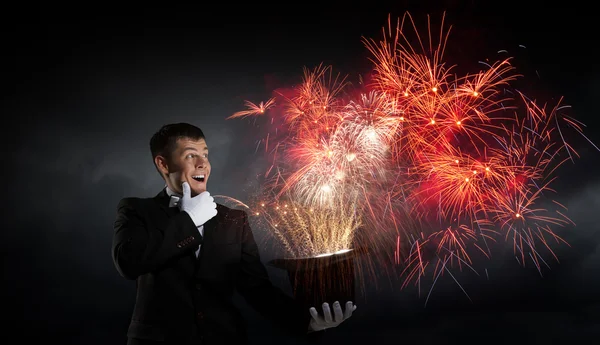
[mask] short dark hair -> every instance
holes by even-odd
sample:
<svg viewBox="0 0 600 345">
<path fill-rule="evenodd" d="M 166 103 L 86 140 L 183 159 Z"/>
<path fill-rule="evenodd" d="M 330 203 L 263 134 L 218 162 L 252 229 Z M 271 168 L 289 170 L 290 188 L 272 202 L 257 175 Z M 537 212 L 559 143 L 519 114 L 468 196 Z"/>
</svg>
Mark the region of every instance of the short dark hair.
<svg viewBox="0 0 600 345">
<path fill-rule="evenodd" d="M 173 124 L 167 124 L 162 126 L 150 139 L 150 148 L 153 161 L 159 155 L 164 156 L 169 160 L 177 145 L 177 140 L 182 139 L 200 140 L 205 138 L 204 134 L 201 129 L 188 123 L 175 123 Z"/>
</svg>

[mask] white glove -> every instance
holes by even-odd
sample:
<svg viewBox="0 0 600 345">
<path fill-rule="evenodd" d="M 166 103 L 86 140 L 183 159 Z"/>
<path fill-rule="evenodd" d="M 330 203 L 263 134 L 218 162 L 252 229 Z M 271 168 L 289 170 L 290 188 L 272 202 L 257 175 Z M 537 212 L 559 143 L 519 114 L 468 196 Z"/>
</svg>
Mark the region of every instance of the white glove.
<svg viewBox="0 0 600 345">
<path fill-rule="evenodd" d="M 347 301 L 344 313 L 342 313 L 342 309 L 340 305 L 339 301 L 335 301 L 333 305 L 334 315 L 335 320 L 332 317 L 330 308 L 328 303 L 323 303 L 323 310 L 324 318 L 320 316 L 315 308 L 311 307 L 309 311 L 312 317 L 309 326 L 309 330 L 314 331 L 320 331 L 329 328 L 336 327 L 344 321 L 351 317 L 353 312 L 358 307 L 351 301 Z"/>
<path fill-rule="evenodd" d="M 178 204 L 179 209 L 188 213 L 196 226 L 198 227 L 202 225 L 212 218 L 217 215 L 216 204 L 213 198 L 208 191 L 201 193 L 195 197 L 191 197 L 191 190 L 188 182 L 183 182 L 182 187 L 183 191 L 183 195 Z"/>
</svg>

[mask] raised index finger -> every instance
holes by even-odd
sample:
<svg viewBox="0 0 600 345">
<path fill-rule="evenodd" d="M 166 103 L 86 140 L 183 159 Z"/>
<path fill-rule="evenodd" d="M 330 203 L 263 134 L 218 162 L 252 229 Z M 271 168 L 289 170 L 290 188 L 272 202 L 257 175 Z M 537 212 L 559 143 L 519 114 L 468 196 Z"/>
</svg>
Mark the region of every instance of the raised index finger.
<svg viewBox="0 0 600 345">
<path fill-rule="evenodd" d="M 314 307 L 311 307 L 309 310 L 309 312 L 314 320 L 319 323 L 321 322 L 320 317 L 318 314 L 318 313 Z"/>
</svg>

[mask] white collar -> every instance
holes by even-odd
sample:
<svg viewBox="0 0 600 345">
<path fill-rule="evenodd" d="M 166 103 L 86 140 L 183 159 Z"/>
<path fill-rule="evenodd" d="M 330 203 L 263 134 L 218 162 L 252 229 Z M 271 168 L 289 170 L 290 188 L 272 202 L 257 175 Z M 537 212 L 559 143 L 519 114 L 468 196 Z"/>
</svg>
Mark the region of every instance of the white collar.
<svg viewBox="0 0 600 345">
<path fill-rule="evenodd" d="M 167 185 L 166 187 L 166 191 L 167 195 L 172 196 L 176 196 L 180 198 L 183 196 L 179 194 L 170 189 Z"/>
</svg>

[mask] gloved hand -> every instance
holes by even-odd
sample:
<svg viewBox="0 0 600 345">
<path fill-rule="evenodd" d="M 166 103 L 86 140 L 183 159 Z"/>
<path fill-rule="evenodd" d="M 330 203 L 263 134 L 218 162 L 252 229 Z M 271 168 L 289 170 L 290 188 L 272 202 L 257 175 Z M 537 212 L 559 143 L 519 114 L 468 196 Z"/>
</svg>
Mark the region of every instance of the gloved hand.
<svg viewBox="0 0 600 345">
<path fill-rule="evenodd" d="M 195 197 L 191 197 L 191 189 L 188 182 L 183 182 L 182 187 L 183 195 L 178 204 L 179 210 L 187 212 L 197 227 L 202 225 L 212 218 L 217 215 L 216 204 L 213 198 L 208 191 L 201 193 Z"/>
<path fill-rule="evenodd" d="M 323 303 L 323 311 L 324 317 L 320 316 L 315 308 L 311 307 L 309 311 L 312 317 L 309 326 L 309 331 L 320 331 L 329 328 L 336 327 L 344 321 L 351 317 L 353 312 L 358 307 L 351 301 L 347 301 L 345 310 L 343 313 L 339 301 L 335 301 L 333 305 L 334 314 L 334 318 L 332 318 L 331 311 L 328 303 Z"/>
</svg>

